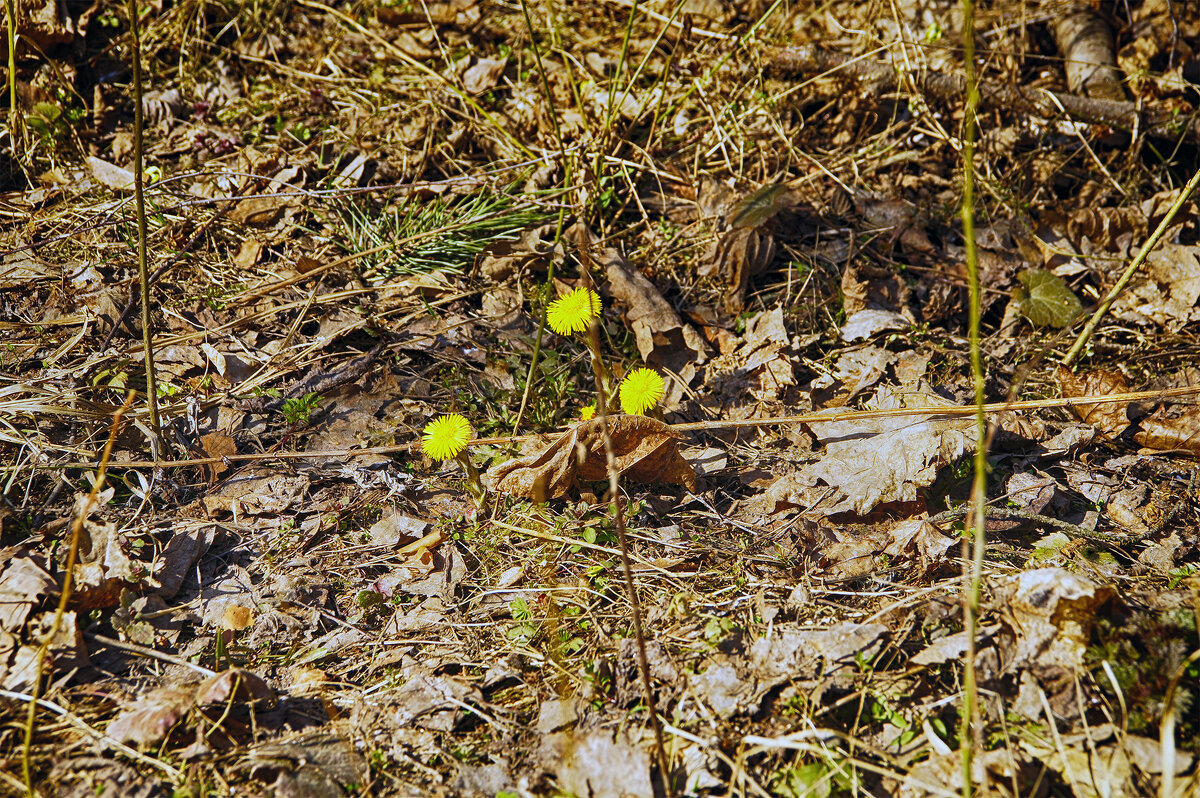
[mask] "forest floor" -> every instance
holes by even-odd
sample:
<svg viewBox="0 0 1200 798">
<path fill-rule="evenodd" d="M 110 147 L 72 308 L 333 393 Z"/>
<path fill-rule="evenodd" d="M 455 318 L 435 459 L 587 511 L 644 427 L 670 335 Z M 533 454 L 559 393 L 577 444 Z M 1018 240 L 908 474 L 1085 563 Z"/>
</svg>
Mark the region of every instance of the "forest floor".
<svg viewBox="0 0 1200 798">
<path fill-rule="evenodd" d="M 787 4 L 762 0 L 375 3 L 332 0 L 179 0 L 141 5 L 148 316 L 139 301 L 132 24 L 122 7 L 51 2 L 19 27 L 15 95 L 0 153 L 0 793 L 52 796 L 806 796 L 963 795 L 965 765 L 981 795 L 1183 797 L 1200 794 L 1200 468 L 1200 215 L 1184 187 L 1200 167 L 1200 17 L 1169 0 L 1098 5 L 1001 0 L 979 7 L 974 22 L 980 96 L 973 236 L 963 236 L 966 86 L 961 7 L 949 2 Z M 663 399 L 648 415 L 579 421 L 598 393 L 588 335 L 557 335 L 543 321 L 555 298 L 591 286 L 602 298 L 595 345 L 614 381 L 645 367 L 665 378 Z M 968 262 L 977 259 L 987 447 L 982 538 L 968 519 L 977 448 Z M 466 417 L 477 438 L 459 459 L 482 471 L 488 494 L 477 501 L 462 465 L 423 454 L 422 429 L 444 413 Z M 158 419 L 150 412 L 144 336 L 152 342 Z M 606 476 L 606 436 L 621 471 L 616 503 Z M 1156 232 L 1162 234 L 1123 286 L 1119 279 Z"/>
</svg>

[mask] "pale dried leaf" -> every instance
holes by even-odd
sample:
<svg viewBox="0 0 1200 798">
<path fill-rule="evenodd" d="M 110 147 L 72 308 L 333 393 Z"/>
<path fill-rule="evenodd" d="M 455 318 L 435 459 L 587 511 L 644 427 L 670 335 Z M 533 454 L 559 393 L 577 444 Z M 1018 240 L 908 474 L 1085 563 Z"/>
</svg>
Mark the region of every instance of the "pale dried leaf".
<svg viewBox="0 0 1200 798">
<path fill-rule="evenodd" d="M 875 419 L 809 423 L 809 427 L 820 442 L 825 443 L 825 454 L 819 461 L 804 466 L 799 472 L 779 480 L 767 492 L 764 510 L 774 512 L 791 507 L 799 507 L 812 514 L 827 515 L 843 512 L 867 513 L 882 502 L 917 500 L 919 489 L 934 483 L 939 468 L 957 460 L 974 449 L 974 420 L 966 417 L 944 418 L 921 416 L 896 416 Z M 885 385 L 869 406 L 873 409 L 945 405 L 946 401 L 931 393 L 916 392 L 900 395 Z"/>
<path fill-rule="evenodd" d="M 900 313 L 881 309 L 868 308 L 856 312 L 849 316 L 841 328 L 840 335 L 843 341 L 852 342 L 859 340 L 865 340 L 885 331 L 899 331 L 908 329 L 911 325 L 910 320 Z"/>
<path fill-rule="evenodd" d="M 22 628 L 34 606 L 56 588 L 56 582 L 28 552 L 17 547 L 0 550 L 0 559 L 5 565 L 0 575 L 0 630 L 14 632 Z"/>
<path fill-rule="evenodd" d="M 610 733 L 600 730 L 579 733 L 563 732 L 544 737 L 536 756 L 542 767 L 557 777 L 559 789 L 569 794 L 594 798 L 652 798 L 654 794 L 650 778 L 650 758 L 646 751 L 621 741 L 614 741 Z"/>
<path fill-rule="evenodd" d="M 94 178 L 101 184 L 110 189 L 120 191 L 132 189 L 135 181 L 135 176 L 133 172 L 115 165 L 96 157 L 90 156 L 85 160 Z"/>
<path fill-rule="evenodd" d="M 1097 608 L 1111 597 L 1112 589 L 1098 585 L 1087 578 L 1060 568 L 1043 568 L 1022 573 L 1008 581 L 1005 592 L 1007 612 L 1001 619 L 1015 639 L 1015 648 L 1008 662 L 1008 669 L 1015 670 L 1032 666 L 1039 669 L 1060 668 L 1072 671 L 1082 666 Z"/>
<path fill-rule="evenodd" d="M 1200 319 L 1200 309 L 1196 306 L 1200 295 L 1200 246 L 1170 243 L 1162 243 L 1147 256 L 1144 274 L 1121 295 L 1113 305 L 1113 313 L 1119 319 L 1132 322 L 1149 322 L 1162 327 L 1171 332 L 1177 332 L 1187 324 Z"/>
</svg>

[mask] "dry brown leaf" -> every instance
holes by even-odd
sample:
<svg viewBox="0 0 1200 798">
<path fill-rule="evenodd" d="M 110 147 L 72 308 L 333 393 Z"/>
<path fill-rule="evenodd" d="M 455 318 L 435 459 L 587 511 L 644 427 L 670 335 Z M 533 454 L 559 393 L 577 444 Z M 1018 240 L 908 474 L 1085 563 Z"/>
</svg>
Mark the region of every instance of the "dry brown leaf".
<svg viewBox="0 0 1200 798">
<path fill-rule="evenodd" d="M 199 684 L 195 692 L 195 700 L 198 705 L 222 705 L 232 701 L 253 703 L 260 702 L 271 704 L 275 699 L 275 693 L 260 676 L 248 670 L 233 668 L 214 675 Z"/>
<path fill-rule="evenodd" d="M 210 548 L 215 538 L 216 530 L 214 526 L 206 524 L 189 529 L 177 531 L 167 543 L 159 559 L 159 565 L 156 575 L 160 587 L 156 590 L 157 595 L 165 599 L 175 596 L 179 591 L 194 565 Z"/>
<path fill-rule="evenodd" d="M 841 284 L 844 296 L 844 309 L 847 319 L 862 310 L 871 309 L 878 309 L 901 313 L 905 312 L 910 302 L 911 290 L 898 275 L 889 268 L 864 262 L 853 261 L 846 266 L 843 272 Z"/>
<path fill-rule="evenodd" d="M 1182 409 L 1178 415 L 1169 418 L 1162 409 L 1141 422 L 1142 429 L 1134 435 L 1134 440 L 1146 449 L 1161 450 L 1187 450 L 1200 455 L 1200 408 L 1192 406 Z"/>
<path fill-rule="evenodd" d="M 140 747 L 156 744 L 165 738 L 191 707 L 194 699 L 194 692 L 186 687 L 167 687 L 150 692 L 119 713 L 106 730 L 107 735 L 120 742 L 134 744 Z"/>
<path fill-rule="evenodd" d="M 209 458 L 223 458 L 218 462 L 207 464 L 204 467 L 207 472 L 210 485 L 216 482 L 229 468 L 229 461 L 224 458 L 237 454 L 237 446 L 235 441 L 224 433 L 219 431 L 205 434 L 200 439 L 200 444 L 205 456 Z"/>
<path fill-rule="evenodd" d="M 643 749 L 613 738 L 606 730 L 578 732 L 570 731 L 555 733 L 543 738 L 537 756 L 542 768 L 556 775 L 559 788 L 570 794 L 592 796 L 596 798 L 651 798 L 655 794 L 651 782 L 650 756 Z"/>
<path fill-rule="evenodd" d="M 208 492 L 201 500 L 210 517 L 228 512 L 233 512 L 236 503 L 238 514 L 243 514 L 268 516 L 280 513 L 302 501 L 309 487 L 310 479 L 308 475 L 283 473 L 277 468 L 258 467 L 240 470 L 233 478 L 224 481 Z"/>
<path fill-rule="evenodd" d="M 507 63 L 507 59 L 501 59 L 481 58 L 464 72 L 462 76 L 463 85 L 467 92 L 474 95 L 479 94 L 494 88 L 498 85 Z"/>
<path fill-rule="evenodd" d="M 1151 323 L 1176 333 L 1189 323 L 1200 320 L 1200 308 L 1196 305 L 1200 297 L 1200 246 L 1162 243 L 1147 256 L 1144 271 L 1113 304 L 1113 315 L 1122 320 L 1137 323 Z"/>
<path fill-rule="evenodd" d="M 776 252 L 775 238 L 770 232 L 756 228 L 736 227 L 725 232 L 717 242 L 711 255 L 711 262 L 705 268 L 706 273 L 718 275 L 725 288 L 723 302 L 726 313 L 740 313 L 745 305 L 745 294 L 750 278 L 763 271 L 774 259 Z"/>
<path fill-rule="evenodd" d="M 1000 618 L 1016 642 L 1014 649 L 1005 659 L 1010 670 L 1032 667 L 1039 670 L 1057 668 L 1073 671 L 1082 665 L 1091 629 L 1095 622 L 1097 609 L 1113 595 L 1112 589 L 1098 585 L 1085 577 L 1059 568 L 1046 568 L 1020 573 L 998 595 L 1007 610 Z"/>
<path fill-rule="evenodd" d="M 260 261 L 264 248 L 264 243 L 256 238 L 247 238 L 240 246 L 237 252 L 232 259 L 234 265 L 243 270 L 248 270 Z"/>
<path fill-rule="evenodd" d="M 85 610 L 114 607 L 119 604 L 121 590 L 142 580 L 147 573 L 125 553 L 126 542 L 113 522 L 101 522 L 85 519 L 81 531 L 71 604 L 74 608 Z M 111 488 L 101 493 L 100 507 L 110 499 L 114 492 Z M 76 500 L 75 513 L 87 503 L 87 496 L 81 496 Z"/>
<path fill-rule="evenodd" d="M 135 173 L 95 157 L 89 156 L 86 161 L 94 179 L 104 186 L 115 191 L 122 191 L 132 189 L 135 179 Z"/>
<path fill-rule="evenodd" d="M 543 451 L 505 462 L 491 468 L 483 477 L 490 491 L 531 499 L 537 502 L 566 496 L 579 481 L 599 481 L 607 478 L 606 457 L 600 419 L 578 423 Z M 678 451 L 679 436 L 665 423 L 643 416 L 618 415 L 608 418 L 616 459 L 616 468 L 621 475 L 633 481 L 652 484 L 682 484 L 692 491 L 695 487 L 695 472 Z"/>
<path fill-rule="evenodd" d="M 56 582 L 28 552 L 20 547 L 10 547 L 0 551 L 0 562 L 5 564 L 0 576 L 0 630 L 14 632 L 22 629 L 34 605 L 56 588 Z"/>
<path fill-rule="evenodd" d="M 1056 377 L 1060 383 L 1062 395 L 1066 398 L 1097 396 L 1128 392 L 1128 387 L 1123 376 L 1115 372 L 1103 370 L 1095 370 L 1078 376 L 1063 366 L 1058 366 Z M 1129 402 L 1110 402 L 1081 404 L 1072 407 L 1073 412 L 1083 421 L 1093 425 L 1105 436 L 1111 438 L 1119 436 L 1130 424 L 1127 413 Z"/>
<path fill-rule="evenodd" d="M 625 307 L 624 319 L 634 333 L 639 352 L 647 365 L 679 374 L 686 384 L 695 373 L 695 366 L 707 360 L 709 348 L 699 333 L 689 324 L 684 323 L 671 305 L 645 276 L 639 272 L 615 250 L 603 251 L 601 258 L 612 296 Z M 670 397 L 665 397 L 663 407 L 669 407 Z"/>
</svg>

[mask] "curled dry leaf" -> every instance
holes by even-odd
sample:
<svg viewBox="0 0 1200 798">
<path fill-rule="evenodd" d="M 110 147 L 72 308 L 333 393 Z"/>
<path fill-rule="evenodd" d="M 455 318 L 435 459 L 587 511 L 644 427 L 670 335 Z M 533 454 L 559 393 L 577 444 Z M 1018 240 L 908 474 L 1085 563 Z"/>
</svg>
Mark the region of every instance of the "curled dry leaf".
<svg viewBox="0 0 1200 798">
<path fill-rule="evenodd" d="M 576 424 L 542 452 L 507 461 L 491 468 L 483 478 L 490 491 L 531 499 L 538 502 L 566 496 L 579 481 L 599 481 L 607 478 L 606 456 L 600 419 Z M 609 431 L 613 441 L 617 471 L 632 481 L 654 484 L 673 483 L 695 489 L 695 472 L 678 451 L 679 435 L 663 422 L 643 416 L 618 415 L 609 418 Z"/>
<path fill-rule="evenodd" d="M 208 706 L 224 706 L 230 702 L 274 705 L 275 693 L 261 677 L 249 671 L 234 668 L 214 675 L 201 683 L 160 688 L 149 693 L 122 710 L 106 730 L 108 735 L 116 740 L 144 747 L 156 744 L 165 739 L 193 708 Z"/>
<path fill-rule="evenodd" d="M 624 319 L 634 334 L 639 352 L 647 365 L 654 368 L 663 368 L 681 376 L 687 383 L 695 373 L 695 367 L 707 360 L 710 349 L 702 337 L 693 326 L 682 321 L 672 305 L 662 295 L 657 288 L 615 249 L 602 250 L 600 257 L 612 296 L 624 307 Z M 671 399 L 669 395 L 664 406 L 668 406 Z M 586 236 L 586 230 L 577 235 Z"/>
<path fill-rule="evenodd" d="M 1192 406 L 1184 409 L 1180 414 L 1169 417 L 1161 410 L 1141 422 L 1142 430 L 1134 434 L 1135 441 L 1147 449 L 1162 450 L 1187 450 L 1200 455 L 1200 408 Z"/>
</svg>

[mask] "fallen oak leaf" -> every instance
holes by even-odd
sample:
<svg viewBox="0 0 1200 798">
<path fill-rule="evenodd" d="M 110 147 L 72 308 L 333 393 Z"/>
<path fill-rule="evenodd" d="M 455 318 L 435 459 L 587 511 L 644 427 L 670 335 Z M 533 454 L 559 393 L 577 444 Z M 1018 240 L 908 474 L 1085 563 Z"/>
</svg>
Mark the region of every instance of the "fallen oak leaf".
<svg viewBox="0 0 1200 798">
<path fill-rule="evenodd" d="M 483 476 L 489 491 L 527 498 L 537 502 L 566 496 L 579 481 L 599 481 L 607 478 L 607 464 L 601 420 L 595 419 L 576 424 L 543 451 L 496 465 Z M 616 415 L 608 418 L 618 474 L 634 481 L 651 484 L 672 483 L 695 489 L 695 471 L 678 451 L 679 435 L 664 423 L 644 416 Z"/>
<path fill-rule="evenodd" d="M 1134 440 L 1147 450 L 1162 451 L 1187 450 L 1200 454 L 1200 410 L 1194 407 L 1183 409 L 1179 415 L 1169 416 L 1161 410 L 1141 421 L 1141 430 L 1134 434 Z"/>
</svg>

